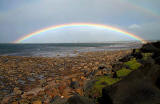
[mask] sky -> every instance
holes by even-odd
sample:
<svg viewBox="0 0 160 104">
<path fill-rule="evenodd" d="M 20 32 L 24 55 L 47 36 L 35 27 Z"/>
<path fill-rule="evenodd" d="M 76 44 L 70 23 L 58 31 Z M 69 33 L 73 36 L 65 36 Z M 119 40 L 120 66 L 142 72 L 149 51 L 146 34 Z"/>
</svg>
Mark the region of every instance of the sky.
<svg viewBox="0 0 160 104">
<path fill-rule="evenodd" d="M 160 40 L 160 0 L 0 0 L 0 43 L 11 43 L 16 40 L 26 35 L 41 29 L 52 26 L 56 25 L 74 23 L 89 23 L 102 24 L 111 26 L 119 28 L 128 32 L 133 33 L 141 37 L 146 40 Z M 133 40 L 133 39 L 123 34 L 122 34 L 104 29 L 97 28 L 93 27 L 73 27 L 69 28 L 59 29 L 54 31 L 50 31 L 33 37 L 22 42 L 27 43 L 55 43 L 76 42 L 95 42 L 116 41 Z"/>
</svg>

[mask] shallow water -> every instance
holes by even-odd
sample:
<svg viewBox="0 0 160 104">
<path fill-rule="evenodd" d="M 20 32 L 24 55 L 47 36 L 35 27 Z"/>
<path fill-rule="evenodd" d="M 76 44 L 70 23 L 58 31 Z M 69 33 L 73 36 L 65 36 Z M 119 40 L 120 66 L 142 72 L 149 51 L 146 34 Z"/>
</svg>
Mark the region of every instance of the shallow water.
<svg viewBox="0 0 160 104">
<path fill-rule="evenodd" d="M 39 56 L 46 57 L 65 56 L 75 56 L 80 52 L 97 51 L 115 50 L 127 49 L 140 47 L 140 44 L 138 43 L 135 44 L 131 43 L 54 43 L 52 44 L 0 44 L 0 55 L 5 56 Z"/>
</svg>

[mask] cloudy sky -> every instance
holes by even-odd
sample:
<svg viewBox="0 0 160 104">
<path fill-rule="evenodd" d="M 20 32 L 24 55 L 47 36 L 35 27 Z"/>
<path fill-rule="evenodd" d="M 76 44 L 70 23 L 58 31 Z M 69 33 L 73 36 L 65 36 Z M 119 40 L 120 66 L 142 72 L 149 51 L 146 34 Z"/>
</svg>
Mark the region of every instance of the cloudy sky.
<svg viewBox="0 0 160 104">
<path fill-rule="evenodd" d="M 0 43 L 12 42 L 28 34 L 36 31 L 50 26 L 63 24 L 84 22 L 87 23 L 92 23 L 108 25 L 119 28 L 126 31 L 133 33 L 147 40 L 151 40 L 160 39 L 160 0 L 0 0 Z M 34 43 L 36 42 L 41 43 L 69 42 L 102 42 L 106 41 L 129 40 L 133 40 L 133 39 L 125 35 L 115 32 L 93 27 L 73 27 L 69 28 L 64 28 L 53 31 L 50 31 L 33 37 L 22 42 L 30 42 Z"/>
</svg>

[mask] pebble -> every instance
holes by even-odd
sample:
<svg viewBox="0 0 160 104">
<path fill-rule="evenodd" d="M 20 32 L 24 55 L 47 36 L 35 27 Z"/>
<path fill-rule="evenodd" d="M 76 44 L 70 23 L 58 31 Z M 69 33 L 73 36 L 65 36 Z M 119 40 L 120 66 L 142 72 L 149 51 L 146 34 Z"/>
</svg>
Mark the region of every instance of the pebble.
<svg viewBox="0 0 160 104">
<path fill-rule="evenodd" d="M 43 103 L 39 100 L 35 101 L 31 104 L 41 104 Z"/>
</svg>

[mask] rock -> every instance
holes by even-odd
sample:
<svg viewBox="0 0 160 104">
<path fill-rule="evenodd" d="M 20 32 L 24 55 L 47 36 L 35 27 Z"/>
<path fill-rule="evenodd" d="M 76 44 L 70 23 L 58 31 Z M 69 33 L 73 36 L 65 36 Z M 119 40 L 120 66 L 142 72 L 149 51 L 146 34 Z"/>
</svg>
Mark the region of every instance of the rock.
<svg viewBox="0 0 160 104">
<path fill-rule="evenodd" d="M 53 98 L 54 97 L 56 93 L 52 92 L 54 91 L 50 89 L 46 90 L 45 91 L 46 95 L 51 98 Z"/>
<path fill-rule="evenodd" d="M 126 62 L 129 61 L 132 57 L 130 54 L 128 55 L 127 55 L 118 61 L 122 62 Z"/>
<path fill-rule="evenodd" d="M 112 76 L 110 77 L 114 78 L 117 78 L 117 74 L 116 71 L 112 70 Z"/>
<path fill-rule="evenodd" d="M 37 88 L 33 89 L 31 91 L 25 92 L 24 93 L 24 94 L 20 96 L 25 99 L 30 99 L 36 96 L 36 94 L 37 96 L 39 92 L 43 92 L 45 90 L 42 88 Z"/>
<path fill-rule="evenodd" d="M 156 42 L 153 42 L 152 45 L 155 46 L 155 47 L 160 49 L 160 41 Z"/>
<path fill-rule="evenodd" d="M 84 69 L 87 69 L 88 67 L 89 66 L 84 66 Z"/>
<path fill-rule="evenodd" d="M 1 102 L 1 104 L 8 104 L 10 99 L 12 98 L 9 96 L 7 96 L 3 98 Z"/>
<path fill-rule="evenodd" d="M 153 45 L 155 43 L 147 43 L 149 44 L 144 44 L 140 50 L 142 50 L 140 51 L 146 53 L 149 52 L 158 52 L 160 50 Z"/>
<path fill-rule="evenodd" d="M 36 96 L 35 95 L 34 93 L 26 93 L 28 94 L 24 93 L 21 97 L 25 99 L 31 99 Z"/>
<path fill-rule="evenodd" d="M 95 62 L 95 65 L 99 65 L 99 62 Z"/>
<path fill-rule="evenodd" d="M 12 104 L 18 104 L 18 101 L 14 101 L 16 102 L 12 102 Z"/>
<path fill-rule="evenodd" d="M 71 88 L 67 88 L 63 90 L 62 95 L 64 98 L 68 98 L 71 97 L 72 89 Z"/>
<path fill-rule="evenodd" d="M 95 104 L 92 100 L 86 97 L 78 96 L 74 96 L 68 99 L 66 104 Z"/>
<path fill-rule="evenodd" d="M 83 93 L 82 89 L 79 88 L 74 91 L 81 96 L 83 96 Z"/>
<path fill-rule="evenodd" d="M 159 44 L 160 42 L 156 42 L 154 43 L 150 43 L 143 45 L 143 47 L 141 49 L 142 52 L 145 53 L 154 53 L 153 56 L 153 58 L 159 57 L 160 55 L 160 50 L 159 46 L 158 46 L 154 44 Z"/>
<path fill-rule="evenodd" d="M 32 102 L 32 104 L 41 104 L 43 103 L 39 100 Z"/>
<path fill-rule="evenodd" d="M 160 86 L 156 84 L 156 82 L 159 83 L 160 75 L 160 66 L 150 62 L 143 65 L 145 66 L 140 68 L 142 69 L 136 70 L 132 72 L 122 80 L 117 83 L 114 84 L 110 86 L 106 87 L 102 90 L 102 97 L 100 101 L 101 104 L 138 104 L 158 104 L 160 101 L 160 89 L 158 89 L 158 86 Z"/>
<path fill-rule="evenodd" d="M 47 80 L 47 82 L 52 81 L 54 79 L 52 77 L 48 77 Z"/>
<path fill-rule="evenodd" d="M 160 65 L 160 56 L 158 57 L 155 58 L 155 63 Z"/>
<path fill-rule="evenodd" d="M 90 92 L 92 88 L 96 81 L 97 80 L 88 80 L 90 81 L 86 81 L 85 85 L 83 87 L 85 97 L 86 96 L 90 96 L 88 97 L 92 96 Z"/>
<path fill-rule="evenodd" d="M 118 62 L 116 63 L 112 66 L 114 70 L 118 70 L 122 68 L 124 66 L 122 62 Z"/>
<path fill-rule="evenodd" d="M 71 78 L 71 80 L 72 82 L 78 80 L 75 78 Z"/>
<path fill-rule="evenodd" d="M 107 67 L 105 65 L 101 65 L 97 68 L 100 70 L 101 70 L 105 68 Z"/>
<path fill-rule="evenodd" d="M 103 75 L 103 71 L 96 71 L 96 73 L 94 74 L 89 74 L 91 75 L 94 76 L 92 75 L 98 76 Z"/>
<path fill-rule="evenodd" d="M 22 94 L 22 91 L 17 87 L 16 87 L 13 89 L 13 93 L 16 95 L 18 95 Z"/>
<path fill-rule="evenodd" d="M 138 59 L 140 59 L 144 56 L 140 53 L 142 52 L 136 52 L 136 49 L 133 49 L 133 51 L 131 55 L 132 56 Z"/>
<path fill-rule="evenodd" d="M 80 76 L 81 81 L 82 80 L 83 80 L 87 79 L 83 76 Z"/>
<path fill-rule="evenodd" d="M 79 88 L 79 82 L 75 81 L 71 81 L 70 87 L 74 89 Z"/>
<path fill-rule="evenodd" d="M 29 100 L 25 99 L 21 99 L 18 103 L 19 104 L 30 104 L 31 102 Z"/>
<path fill-rule="evenodd" d="M 68 99 L 63 98 L 63 100 L 60 96 L 56 96 L 55 98 L 51 100 L 50 104 L 66 104 L 67 100 Z"/>
<path fill-rule="evenodd" d="M 48 98 L 44 100 L 43 104 L 50 104 L 50 99 Z"/>
</svg>

